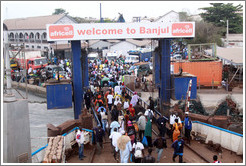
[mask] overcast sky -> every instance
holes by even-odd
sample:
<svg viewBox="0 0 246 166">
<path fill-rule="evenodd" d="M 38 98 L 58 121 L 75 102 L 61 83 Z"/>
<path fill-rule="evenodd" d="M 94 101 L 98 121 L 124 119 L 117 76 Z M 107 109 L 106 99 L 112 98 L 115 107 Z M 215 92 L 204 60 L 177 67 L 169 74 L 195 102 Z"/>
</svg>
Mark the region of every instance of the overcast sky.
<svg viewBox="0 0 246 166">
<path fill-rule="evenodd" d="M 205 7 L 209 7 L 212 1 L 149 1 L 65 1 L 67 2 L 61 1 L 17 1 L 15 2 L 1 1 L 1 14 L 3 21 L 4 19 L 19 18 L 37 16 L 51 15 L 56 8 L 62 8 L 66 10 L 71 16 L 86 17 L 100 18 L 100 2 L 102 6 L 102 17 L 111 19 L 119 17 L 118 13 L 122 13 L 127 23 L 128 22 L 132 21 L 132 17 L 138 16 L 157 17 L 163 15 L 171 10 L 178 12 L 185 11 L 191 14 L 197 14 L 201 12 L 200 8 Z M 230 1 L 236 5 L 240 4 L 244 5 L 246 3 L 243 1 Z M 228 1 L 213 1 L 216 2 L 231 3 Z"/>
</svg>

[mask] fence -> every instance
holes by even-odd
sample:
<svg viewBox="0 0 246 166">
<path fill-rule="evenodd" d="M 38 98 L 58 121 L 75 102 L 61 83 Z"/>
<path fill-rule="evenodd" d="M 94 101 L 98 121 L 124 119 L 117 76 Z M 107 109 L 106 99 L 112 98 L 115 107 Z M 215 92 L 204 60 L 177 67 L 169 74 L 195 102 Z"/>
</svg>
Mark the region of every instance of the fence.
<svg viewBox="0 0 246 166">
<path fill-rule="evenodd" d="M 194 132 L 198 132 L 207 136 L 206 141 L 207 144 L 209 140 L 210 141 L 213 141 L 213 143 L 217 143 L 221 145 L 222 147 L 232 151 L 236 153 L 238 155 L 242 155 L 243 153 L 243 135 L 238 133 L 233 132 L 219 127 L 208 124 L 198 121 L 193 121 L 192 129 Z"/>
</svg>

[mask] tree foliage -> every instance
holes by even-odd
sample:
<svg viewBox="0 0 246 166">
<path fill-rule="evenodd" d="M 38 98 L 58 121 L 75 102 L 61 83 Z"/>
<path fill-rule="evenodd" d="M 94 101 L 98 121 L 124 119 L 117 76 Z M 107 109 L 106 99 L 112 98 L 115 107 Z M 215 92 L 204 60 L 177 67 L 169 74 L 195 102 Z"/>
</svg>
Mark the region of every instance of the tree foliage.
<svg viewBox="0 0 246 166">
<path fill-rule="evenodd" d="M 225 35 L 227 25 L 226 20 L 229 20 L 229 33 L 242 33 L 243 31 L 243 18 L 236 12 L 242 11 L 242 7 L 244 7 L 240 4 L 234 7 L 232 3 L 223 4 L 225 3 L 209 3 L 213 6 L 211 7 L 200 8 L 203 10 L 205 10 L 205 12 L 200 14 L 204 21 L 211 23 L 218 27 L 224 27 L 221 29 L 221 33 L 222 31 Z"/>
<path fill-rule="evenodd" d="M 62 13 L 67 14 L 69 13 L 65 11 L 67 10 L 61 8 L 57 8 L 57 10 L 56 8 L 54 13 L 51 14 L 53 15 L 55 15 L 64 14 Z"/>
<path fill-rule="evenodd" d="M 195 37 L 192 39 L 186 39 L 185 42 L 189 44 L 196 44 L 211 43 L 215 43 L 220 46 L 222 46 L 223 45 L 221 39 L 222 36 L 219 31 L 220 31 L 220 28 L 215 26 L 211 23 L 209 23 L 202 21 L 199 21 L 195 22 Z"/>
</svg>

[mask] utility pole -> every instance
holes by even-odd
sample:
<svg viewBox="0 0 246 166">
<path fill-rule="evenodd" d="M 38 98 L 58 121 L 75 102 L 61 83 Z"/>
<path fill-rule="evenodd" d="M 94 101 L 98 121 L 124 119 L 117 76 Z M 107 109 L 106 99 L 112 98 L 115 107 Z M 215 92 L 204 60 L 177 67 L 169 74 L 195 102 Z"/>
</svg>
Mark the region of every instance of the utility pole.
<svg viewBox="0 0 246 166">
<path fill-rule="evenodd" d="M 102 23 L 102 19 L 101 8 L 101 2 L 100 4 L 100 23 Z"/>
<path fill-rule="evenodd" d="M 227 18 L 227 38 L 226 36 L 227 42 L 227 48 L 229 45 L 228 37 L 229 35 L 229 20 Z"/>
</svg>

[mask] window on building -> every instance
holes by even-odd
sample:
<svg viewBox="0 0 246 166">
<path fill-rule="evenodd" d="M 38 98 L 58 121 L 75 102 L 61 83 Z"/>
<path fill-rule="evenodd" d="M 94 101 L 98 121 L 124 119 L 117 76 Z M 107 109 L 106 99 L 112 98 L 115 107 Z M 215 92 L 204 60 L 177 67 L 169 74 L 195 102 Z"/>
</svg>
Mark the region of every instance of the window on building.
<svg viewBox="0 0 246 166">
<path fill-rule="evenodd" d="M 29 45 L 26 45 L 26 48 L 29 48 Z"/>
<path fill-rule="evenodd" d="M 32 48 L 34 48 L 34 45 L 32 45 Z"/>
</svg>

